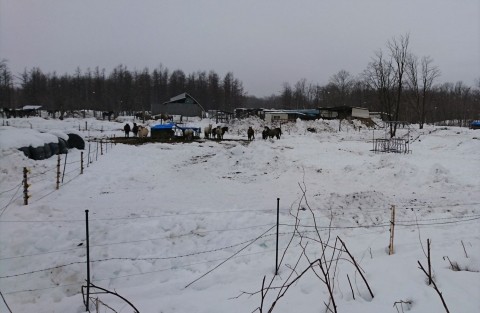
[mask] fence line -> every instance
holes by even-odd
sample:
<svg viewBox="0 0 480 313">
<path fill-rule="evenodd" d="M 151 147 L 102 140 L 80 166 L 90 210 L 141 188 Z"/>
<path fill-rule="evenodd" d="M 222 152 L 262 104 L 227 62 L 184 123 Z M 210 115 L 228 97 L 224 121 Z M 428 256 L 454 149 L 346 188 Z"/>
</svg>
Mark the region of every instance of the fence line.
<svg viewBox="0 0 480 313">
<path fill-rule="evenodd" d="M 231 245 L 213 249 L 200 251 L 181 255 L 166 257 L 156 257 L 140 258 L 120 257 L 108 258 L 90 261 L 93 263 L 96 262 L 102 262 L 114 260 L 129 260 L 133 261 L 140 260 L 161 260 L 174 259 L 220 251 L 242 245 L 256 240 L 274 235 L 265 233 L 258 237 Z M 389 223 L 381 225 L 359 226 L 361 225 L 353 226 L 341 226 L 343 227 L 327 226 L 301 225 L 279 224 L 282 226 L 301 228 L 316 228 L 320 230 L 328 231 L 338 229 L 355 229 L 364 228 L 389 227 Z M 450 221 L 435 223 L 426 223 L 404 224 L 398 223 L 397 226 L 416 227 L 422 226 L 439 225 L 451 224 L 471 221 L 480 219 L 480 215 L 479 217 L 472 218 L 465 220 Z M 85 264 L 85 261 L 78 261 L 45 269 L 32 271 L 24 273 L 0 277 L 0 279 L 15 277 L 21 276 L 54 269 L 77 264 Z M 155 238 L 126 242 L 113 243 L 98 245 L 92 245 L 92 247 L 106 246 L 129 243 L 137 243 L 143 241 L 150 241 L 154 240 L 172 238 L 168 236 L 167 237 Z M 3 258 L 1 260 L 7 260 L 16 258 L 34 256 L 60 252 L 64 252 L 79 249 L 84 249 L 83 248 L 77 248 L 55 251 L 36 254 Z M 286 232 L 280 234 L 283 235 L 294 234 L 295 232 Z M 301 233 L 316 232 L 314 231 L 304 231 Z M 375 233 L 383 233 L 384 231 L 380 232 L 372 232 Z M 222 231 L 232 231 L 230 230 L 219 230 Z M 268 231 L 272 230 L 273 225 Z M 259 225 L 258 227 L 267 225 Z"/>
<path fill-rule="evenodd" d="M 175 259 L 204 254 L 209 253 L 213 253 L 219 251 L 224 250 L 246 244 L 247 243 L 252 243 L 257 240 L 265 236 L 265 233 L 260 236 L 238 243 L 231 245 L 218 248 L 190 253 L 181 255 L 166 257 L 160 257 L 138 258 L 118 257 L 101 259 L 97 260 L 92 260 L 91 263 L 100 262 L 104 262 L 114 260 L 130 260 L 132 261 L 141 260 L 145 261 L 150 260 L 162 260 Z M 36 273 L 65 267 L 78 264 L 85 264 L 87 261 L 78 261 L 47 268 L 16 274 L 4 276 L 0 276 L 0 279 L 10 278 L 28 275 Z M 267 232 L 273 229 L 273 226 L 267 230 Z"/>
<path fill-rule="evenodd" d="M 197 236 L 200 234 L 204 234 L 218 232 L 227 232 L 238 231 L 248 229 L 264 227 L 268 226 L 272 226 L 274 224 L 265 224 L 261 225 L 257 225 L 239 228 L 232 229 L 232 228 L 227 229 L 223 229 L 204 231 L 193 233 L 191 232 L 174 236 L 167 236 L 151 238 L 135 240 L 119 242 L 108 243 L 96 244 L 90 245 L 91 248 L 117 245 L 126 244 L 130 244 L 142 242 L 170 239 L 193 236 Z M 2 258 L 0 258 L 0 261 L 26 257 L 36 256 L 49 254 L 56 253 L 66 252 L 81 249 L 86 249 L 83 247 L 78 247 L 74 248 L 45 252 L 26 255 L 11 256 Z"/>
<path fill-rule="evenodd" d="M 44 171 L 32 174 L 28 176 L 28 187 L 51 179 L 53 186 L 55 177 L 51 178 L 49 177 L 45 177 L 47 174 L 57 169 L 58 171 L 58 166 L 54 166 Z M 65 162 L 62 176 L 70 174 L 76 171 L 80 171 L 80 173 L 64 183 L 62 182 L 61 186 L 65 185 L 77 177 L 82 174 L 82 166 L 71 169 L 66 172 L 66 166 L 78 163 L 82 163 L 84 161 L 82 160 L 75 161 Z M 23 182 L 10 189 L 0 192 L 0 196 L 17 189 L 7 205 L 3 206 L 1 209 L 0 218 L 6 210 L 12 203 L 19 198 L 14 198 L 17 193 L 24 182 L 24 180 L 21 181 Z M 50 195 L 57 190 L 55 189 L 37 198 L 33 198 L 37 201 L 41 200 Z M 40 179 L 36 180 L 33 178 L 37 178 L 40 177 Z M 30 194 L 27 198 L 32 198 Z M 90 163 L 94 162 L 92 158 Z M 109 150 L 105 149 L 105 153 Z M 96 149 L 91 153 L 95 153 Z M 105 144 L 109 144 L 106 141 Z"/>
<path fill-rule="evenodd" d="M 101 218 L 89 219 L 93 222 L 98 221 L 132 220 L 141 219 L 148 219 L 179 216 L 220 214 L 239 213 L 247 212 L 266 213 L 273 213 L 274 210 L 252 210 L 246 209 L 248 210 L 239 210 L 217 211 L 186 212 L 157 215 L 149 215 L 130 217 L 119 217 Z M 0 223 L 55 223 L 84 222 L 84 219 L 63 219 L 59 220 L 0 220 Z M 473 214 L 475 215 L 463 215 L 459 217 L 447 217 L 443 218 L 427 219 L 405 220 L 400 222 L 407 222 L 424 221 L 446 219 L 457 219 L 465 217 L 474 217 L 479 215 Z M 352 214 L 374 212 L 372 211 L 361 210 L 356 213 L 351 213 L 348 215 L 335 215 L 334 217 L 339 217 L 348 216 Z M 477 205 L 475 202 L 470 204 L 456 204 L 448 207 L 455 207 L 463 205 Z M 388 214 L 388 209 L 374 210 L 376 212 L 384 211 L 383 212 Z M 305 217 L 301 220 L 312 220 L 314 217 Z M 315 219 L 323 219 L 326 217 L 315 217 Z M 368 224 L 361 227 L 370 227 Z"/>
</svg>

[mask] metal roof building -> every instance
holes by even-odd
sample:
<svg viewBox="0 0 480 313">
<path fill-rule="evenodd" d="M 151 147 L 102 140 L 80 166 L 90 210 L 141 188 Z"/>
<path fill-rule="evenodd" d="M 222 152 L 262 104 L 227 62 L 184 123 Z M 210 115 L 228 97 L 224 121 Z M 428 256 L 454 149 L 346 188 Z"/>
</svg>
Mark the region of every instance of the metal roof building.
<svg viewBox="0 0 480 313">
<path fill-rule="evenodd" d="M 171 98 L 169 101 L 167 101 L 161 104 L 152 104 L 151 107 L 152 115 L 164 114 L 167 115 L 178 115 L 190 117 L 196 116 L 203 117 L 205 116 L 205 111 L 204 109 L 195 98 L 194 98 L 186 92 Z"/>
</svg>

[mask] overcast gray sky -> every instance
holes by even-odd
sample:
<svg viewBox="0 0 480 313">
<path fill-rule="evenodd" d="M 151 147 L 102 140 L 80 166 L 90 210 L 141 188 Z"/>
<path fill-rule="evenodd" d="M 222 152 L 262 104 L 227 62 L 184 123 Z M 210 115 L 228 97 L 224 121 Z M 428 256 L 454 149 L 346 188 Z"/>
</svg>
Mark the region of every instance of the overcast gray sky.
<svg viewBox="0 0 480 313">
<path fill-rule="evenodd" d="M 280 91 L 284 82 L 294 83 L 303 78 L 313 83 L 326 84 L 332 75 L 343 68 L 355 76 L 364 70 L 377 49 L 384 49 L 389 39 L 410 33 L 410 50 L 419 57 L 429 55 L 442 72 L 439 82 L 455 82 L 460 80 L 471 86 L 480 77 L 480 0 L 235 0 L 170 0 L 0 0 L 0 59 L 7 59 L 9 67 L 15 74 L 36 66 L 45 72 L 74 73 L 75 68 L 105 68 L 108 74 L 116 65 L 123 64 L 132 70 L 147 67 L 152 70 L 160 64 L 172 70 L 181 69 L 186 73 L 202 70 L 213 70 L 223 77 L 229 70 L 242 82 L 249 95 L 266 96 Z"/>
</svg>

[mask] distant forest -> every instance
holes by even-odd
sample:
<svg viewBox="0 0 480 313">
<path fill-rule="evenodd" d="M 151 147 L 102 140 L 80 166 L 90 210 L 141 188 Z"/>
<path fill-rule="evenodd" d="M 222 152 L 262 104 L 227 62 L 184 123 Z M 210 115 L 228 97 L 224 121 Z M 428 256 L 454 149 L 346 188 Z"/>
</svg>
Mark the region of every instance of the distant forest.
<svg viewBox="0 0 480 313">
<path fill-rule="evenodd" d="M 249 108 L 302 109 L 323 107 L 346 106 L 364 107 L 373 112 L 383 112 L 388 120 L 418 123 L 422 128 L 424 123 L 449 120 L 455 120 L 459 126 L 465 126 L 471 120 L 480 118 L 480 76 L 474 87 L 468 86 L 462 82 L 437 84 L 441 72 L 430 57 L 419 58 L 409 51 L 409 35 L 393 38 L 387 42 L 385 51 L 377 50 L 364 72 L 355 77 L 344 69 L 332 76 L 327 85 L 321 85 L 302 79 L 292 85 L 284 83 L 280 93 L 261 98 L 249 95 L 243 88 L 243 83 L 230 72 L 221 78 L 215 71 L 200 71 L 188 74 L 179 69 L 172 71 L 162 65 L 154 69 L 130 70 L 124 65 L 120 65 L 107 74 L 105 69 L 96 68 L 82 71 L 79 67 L 73 74 L 44 73 L 40 68 L 33 68 L 17 75 L 12 74 L 5 59 L 0 62 L 0 108 L 20 108 L 26 105 L 40 105 L 49 110 L 65 111 L 86 109 L 117 112 L 126 111 L 130 112 L 149 111 L 152 103 L 162 103 L 183 92 L 188 92 L 207 110 L 222 110 L 231 112 L 236 108 L 244 107 Z"/>
</svg>

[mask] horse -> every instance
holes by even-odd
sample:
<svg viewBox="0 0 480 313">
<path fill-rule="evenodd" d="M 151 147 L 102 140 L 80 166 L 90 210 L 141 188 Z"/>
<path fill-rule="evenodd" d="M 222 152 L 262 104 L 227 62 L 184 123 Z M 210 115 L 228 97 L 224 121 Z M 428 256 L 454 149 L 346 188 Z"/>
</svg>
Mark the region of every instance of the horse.
<svg viewBox="0 0 480 313">
<path fill-rule="evenodd" d="M 138 128 L 138 137 L 141 138 L 146 138 L 148 135 L 149 131 L 146 127 L 139 125 Z"/>
<path fill-rule="evenodd" d="M 204 128 L 204 135 L 206 139 L 207 137 L 207 140 L 210 136 L 211 134 L 212 136 L 212 124 L 209 124 L 208 126 Z"/>
<path fill-rule="evenodd" d="M 223 139 L 224 133 L 227 132 L 228 132 L 228 127 L 223 127 L 217 126 L 216 130 L 215 128 L 216 138 L 220 140 L 221 139 Z"/>
<path fill-rule="evenodd" d="M 190 141 L 194 140 L 193 139 L 193 137 L 194 133 L 192 129 L 185 129 L 183 133 L 184 133 L 184 136 L 185 140 Z"/>
<path fill-rule="evenodd" d="M 280 128 L 270 129 L 269 127 L 265 127 L 265 129 L 262 133 L 262 135 L 263 139 L 267 139 L 267 137 L 274 138 L 272 137 L 276 137 L 278 139 L 280 139 L 280 137 L 282 134 L 282 132 Z"/>
<path fill-rule="evenodd" d="M 104 121 L 106 116 L 107 118 L 108 116 L 108 120 L 109 122 L 111 120 L 111 116 L 115 113 L 112 111 L 108 111 L 110 112 L 102 112 L 102 117 Z"/>
<path fill-rule="evenodd" d="M 250 141 L 254 139 L 254 131 L 252 127 L 250 126 L 247 131 L 248 139 Z"/>
</svg>

